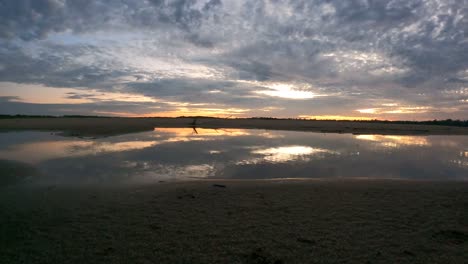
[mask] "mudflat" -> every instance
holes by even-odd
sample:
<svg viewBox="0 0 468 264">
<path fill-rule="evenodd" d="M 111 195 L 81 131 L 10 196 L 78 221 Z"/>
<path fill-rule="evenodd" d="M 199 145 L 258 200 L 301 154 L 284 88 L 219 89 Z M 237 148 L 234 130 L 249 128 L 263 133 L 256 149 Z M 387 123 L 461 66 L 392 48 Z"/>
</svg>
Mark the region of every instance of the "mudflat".
<svg viewBox="0 0 468 264">
<path fill-rule="evenodd" d="M 276 120 L 264 119 L 243 119 L 207 118 L 92 118 L 19 118 L 17 119 L 4 119 L 0 120 L 0 130 L 33 130 L 64 131 L 72 135 L 86 136 L 101 135 L 109 135 L 153 130 L 156 127 L 181 127 L 220 128 L 259 129 L 308 131 L 328 133 L 378 134 L 407 135 L 468 135 L 468 128 L 462 127 L 431 125 L 409 124 L 379 123 L 348 121 L 293 120 L 281 119 Z"/>
<path fill-rule="evenodd" d="M 219 181 L 166 182 L 137 186 L 103 187 L 7 187 L 0 192 L 0 255 L 3 263 L 466 263 L 468 256 L 468 182 L 449 182 L 386 180 L 223 181 Z"/>
</svg>

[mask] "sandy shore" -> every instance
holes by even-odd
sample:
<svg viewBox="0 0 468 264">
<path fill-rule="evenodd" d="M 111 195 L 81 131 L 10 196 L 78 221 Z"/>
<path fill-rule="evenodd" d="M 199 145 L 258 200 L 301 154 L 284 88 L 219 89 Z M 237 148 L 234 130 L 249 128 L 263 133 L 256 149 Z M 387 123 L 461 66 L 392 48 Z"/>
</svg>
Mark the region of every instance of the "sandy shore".
<svg viewBox="0 0 468 264">
<path fill-rule="evenodd" d="M 233 181 L 170 183 L 162 183 L 145 186 L 74 188 L 69 187 L 11 188 L 3 189 L 0 194 L 0 254 L 3 263 L 445 263 L 466 263 L 468 256 L 468 184 L 460 182 L 431 182 L 372 180 L 332 181 L 311 180 L 307 181 Z M 212 184 L 226 185 L 217 187 Z"/>
<path fill-rule="evenodd" d="M 202 128 L 225 128 L 287 130 L 308 131 L 330 133 L 378 134 L 409 135 L 468 135 L 468 128 L 430 125 L 422 125 L 379 123 L 351 122 L 343 121 L 323 121 L 301 120 L 275 120 L 253 119 L 233 119 L 211 118 L 201 118 L 196 120 L 196 126 Z M 33 130 L 64 131 L 71 135 L 85 136 L 108 135 L 152 130 L 156 127 L 189 127 L 192 123 L 194 118 L 29 118 L 21 118 L 19 119 L 4 119 L 0 120 L 0 130 Z"/>
</svg>

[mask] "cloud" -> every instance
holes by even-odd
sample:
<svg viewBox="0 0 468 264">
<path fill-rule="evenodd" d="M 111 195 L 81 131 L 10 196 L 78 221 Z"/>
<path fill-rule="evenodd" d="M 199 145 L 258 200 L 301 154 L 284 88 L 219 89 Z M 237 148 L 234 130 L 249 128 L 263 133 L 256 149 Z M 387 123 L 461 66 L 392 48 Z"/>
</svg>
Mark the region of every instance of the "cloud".
<svg viewBox="0 0 468 264">
<path fill-rule="evenodd" d="M 0 96 L 0 102 L 6 103 L 7 102 L 12 102 L 19 101 L 20 99 L 20 97 L 16 96 Z"/>
<path fill-rule="evenodd" d="M 0 0 L 0 81 L 105 92 L 133 93 L 159 100 L 190 104 L 205 104 L 217 107 L 251 109 L 251 114 L 261 113 L 261 108 L 273 107 L 272 115 L 312 115 L 329 110 L 329 115 L 351 115 L 357 109 L 380 108 L 382 103 L 396 102 L 403 106 L 428 106 L 452 110 L 420 113 L 416 118 L 429 118 L 433 116 L 466 117 L 466 95 L 450 94 L 442 91 L 457 91 L 466 88 L 466 72 L 468 68 L 468 8 L 463 1 L 407 0 L 378 1 L 374 0 L 263 0 L 259 1 L 247 0 L 236 1 L 218 0 L 126 0 L 110 1 L 20 0 L 14 1 Z M 314 90 L 289 89 L 289 96 L 271 96 L 276 90 L 267 87 L 269 83 L 281 83 L 293 87 L 298 83 L 306 84 Z M 311 93 L 333 95 L 327 98 L 313 97 Z M 70 95 L 70 99 L 81 97 L 85 95 Z M 298 102 L 294 97 L 302 97 L 304 101 Z M 337 104 L 331 107 L 322 102 Z"/>
</svg>

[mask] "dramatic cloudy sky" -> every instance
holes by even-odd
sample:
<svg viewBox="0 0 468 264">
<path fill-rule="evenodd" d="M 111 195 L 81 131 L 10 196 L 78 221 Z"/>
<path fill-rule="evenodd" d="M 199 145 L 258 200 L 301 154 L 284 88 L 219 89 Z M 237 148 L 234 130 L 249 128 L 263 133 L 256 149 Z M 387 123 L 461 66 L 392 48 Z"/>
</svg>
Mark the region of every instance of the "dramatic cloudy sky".
<svg viewBox="0 0 468 264">
<path fill-rule="evenodd" d="M 398 119 L 468 118 L 468 0 L 159 0 L 0 0 L 0 114 L 73 114 L 143 116 L 213 115 L 218 116 L 335 117 Z"/>
</svg>

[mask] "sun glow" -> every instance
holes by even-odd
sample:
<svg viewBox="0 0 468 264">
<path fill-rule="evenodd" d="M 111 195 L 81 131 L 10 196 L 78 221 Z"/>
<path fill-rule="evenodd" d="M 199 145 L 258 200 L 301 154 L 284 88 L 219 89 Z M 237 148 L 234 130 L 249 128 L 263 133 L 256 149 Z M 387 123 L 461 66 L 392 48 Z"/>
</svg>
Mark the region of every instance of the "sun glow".
<svg viewBox="0 0 468 264">
<path fill-rule="evenodd" d="M 360 113 L 371 114 L 419 114 L 428 112 L 431 108 L 432 107 L 420 106 L 399 106 L 396 104 L 384 104 L 385 107 L 379 108 L 374 108 L 360 109 L 354 110 Z"/>
<path fill-rule="evenodd" d="M 196 116 L 217 117 L 223 117 L 227 118 L 233 116 L 238 117 L 242 117 L 248 112 L 252 109 L 230 108 L 196 108 L 180 107 L 175 110 L 169 111 L 155 112 L 139 115 L 134 115 L 140 117 L 169 117 L 192 116 Z"/>
<path fill-rule="evenodd" d="M 378 110 L 374 108 L 371 108 L 367 109 L 362 109 L 356 110 L 361 113 L 371 114 L 375 114 L 377 111 Z"/>
<path fill-rule="evenodd" d="M 236 80 L 231 81 L 236 82 L 242 84 L 247 84 L 250 86 L 255 86 L 260 89 L 252 92 L 253 94 L 260 95 L 265 95 L 273 97 L 278 97 L 288 99 L 302 100 L 306 99 L 310 99 L 325 95 L 314 92 L 312 90 L 313 87 L 307 83 L 302 83 L 268 82 L 256 81 Z"/>
<path fill-rule="evenodd" d="M 343 120 L 350 121 L 359 120 L 363 121 L 368 120 L 373 120 L 374 118 L 367 117 L 351 116 L 331 115 L 320 115 L 316 116 L 308 115 L 300 115 L 297 117 L 306 119 L 325 120 Z"/>
<path fill-rule="evenodd" d="M 314 93 L 310 91 L 304 90 L 300 90 L 296 87 L 290 84 L 272 84 L 264 87 L 269 88 L 269 90 L 265 90 L 257 91 L 254 93 L 267 95 L 269 96 L 285 98 L 290 99 L 311 99 L 316 97 L 317 95 Z"/>
</svg>

